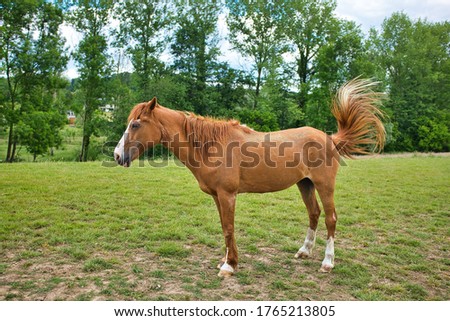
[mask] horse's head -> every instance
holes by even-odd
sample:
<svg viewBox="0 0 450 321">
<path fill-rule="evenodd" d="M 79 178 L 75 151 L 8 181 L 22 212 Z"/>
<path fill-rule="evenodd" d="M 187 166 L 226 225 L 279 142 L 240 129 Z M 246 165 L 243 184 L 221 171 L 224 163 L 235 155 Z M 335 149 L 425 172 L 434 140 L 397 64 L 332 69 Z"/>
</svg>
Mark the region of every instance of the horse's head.
<svg viewBox="0 0 450 321">
<path fill-rule="evenodd" d="M 158 106 L 156 96 L 151 101 L 136 105 L 132 110 L 128 118 L 129 123 L 122 137 L 114 151 L 114 157 L 117 163 L 126 167 L 129 167 L 132 161 L 137 158 L 148 148 L 160 143 L 162 135 L 161 126 L 159 122 L 155 119 L 155 108 Z"/>
</svg>

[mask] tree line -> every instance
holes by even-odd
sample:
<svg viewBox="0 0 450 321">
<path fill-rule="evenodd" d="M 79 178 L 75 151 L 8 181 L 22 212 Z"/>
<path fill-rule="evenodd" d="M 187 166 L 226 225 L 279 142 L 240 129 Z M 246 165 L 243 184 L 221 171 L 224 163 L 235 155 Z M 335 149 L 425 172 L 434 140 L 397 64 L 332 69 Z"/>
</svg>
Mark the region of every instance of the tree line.
<svg viewBox="0 0 450 321">
<path fill-rule="evenodd" d="M 9 1 L 1 0 L 0 125 L 8 140 L 5 161 L 16 161 L 17 146 L 24 146 L 36 157 L 61 144 L 61 128 L 66 124 L 66 110 L 73 110 L 81 120 L 83 135 L 78 161 L 88 161 L 92 135 L 102 135 L 116 141 L 125 130 L 127 114 L 135 103 L 149 100 L 155 95 L 164 106 L 205 115 L 238 119 L 256 130 L 267 131 L 309 125 L 331 133 L 337 129 L 329 107 L 332 95 L 344 82 L 358 76 L 379 80 L 378 90 L 387 93 L 382 107 L 388 116 L 385 121 L 388 137 L 386 151 L 449 151 L 450 137 L 450 62 L 449 58 L 450 25 L 448 21 L 433 23 L 426 20 L 413 20 L 404 13 L 396 13 L 386 18 L 379 29 L 372 28 L 366 35 L 356 23 L 336 17 L 336 0 L 251 0 L 137 1 L 88 0 L 47 2 L 43 0 Z M 243 68 L 233 68 L 223 57 L 223 36 L 219 33 L 218 22 L 221 18 L 229 28 L 227 39 L 232 51 L 239 54 L 245 61 Z M 61 31 L 62 24 L 70 25 L 83 36 L 73 52 L 69 52 Z M 79 78 L 70 81 L 62 76 L 71 57 L 78 67 Z M 115 107 L 111 118 L 104 117 L 99 109 L 107 103 Z M 129 61 L 132 67 L 129 71 L 124 68 L 124 61 Z"/>
</svg>

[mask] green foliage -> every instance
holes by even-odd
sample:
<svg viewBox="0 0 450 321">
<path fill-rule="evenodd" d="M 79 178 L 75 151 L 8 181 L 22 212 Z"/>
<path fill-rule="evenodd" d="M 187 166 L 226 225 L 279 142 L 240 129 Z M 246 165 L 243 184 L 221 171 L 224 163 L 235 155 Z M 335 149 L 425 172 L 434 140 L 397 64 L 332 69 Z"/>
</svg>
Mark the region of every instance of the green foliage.
<svg viewBox="0 0 450 321">
<path fill-rule="evenodd" d="M 214 95 L 216 109 L 212 110 L 212 115 L 219 116 L 231 116 L 233 108 L 245 108 L 252 105 L 251 97 L 248 94 L 247 88 L 253 85 L 252 77 L 248 75 L 243 71 L 231 68 L 227 63 L 221 63 L 216 66 L 214 77 L 215 86 L 214 87 Z"/>
<path fill-rule="evenodd" d="M 173 66 L 181 72 L 191 74 L 200 82 L 205 83 L 209 77 L 210 72 L 213 67 L 214 61 L 218 54 L 216 28 L 217 17 L 219 10 L 218 4 L 210 1 L 196 1 L 194 5 L 188 6 L 183 5 L 178 8 L 177 28 L 174 37 L 174 41 L 171 46 L 171 52 L 175 58 Z"/>
<path fill-rule="evenodd" d="M 138 101 L 145 101 L 151 99 L 151 81 L 160 76 L 164 69 L 164 65 L 158 58 L 165 48 L 164 43 L 166 39 L 164 32 L 171 22 L 171 15 L 169 9 L 169 3 L 162 1 L 144 0 L 146 1 L 131 0 L 133 1 L 119 1 L 114 10 L 114 15 L 120 22 L 120 28 L 114 31 L 115 41 L 115 46 L 119 48 L 124 48 L 126 52 L 130 57 L 137 77 Z"/>
<path fill-rule="evenodd" d="M 212 80 L 213 72 L 216 63 L 216 59 L 219 52 L 217 45 L 216 24 L 219 11 L 218 3 L 207 1 L 197 1 L 189 6 L 187 6 L 182 2 L 177 9 L 179 16 L 173 42 L 171 46 L 171 52 L 174 57 L 173 67 L 182 74 L 188 95 L 191 99 L 185 103 L 189 104 L 187 110 L 193 110 L 197 113 L 204 114 L 211 112 L 212 99 L 210 91 L 207 88 L 207 83 Z"/>
<path fill-rule="evenodd" d="M 331 112 L 330 104 L 332 97 L 332 92 L 331 88 L 318 87 L 313 89 L 305 107 L 305 120 L 306 124 L 313 127 L 330 133 L 336 130 L 336 121 Z"/>
<path fill-rule="evenodd" d="M 432 23 L 423 20 L 413 21 L 404 13 L 395 13 L 383 23 L 380 33 L 373 32 L 372 41 L 378 52 L 376 58 L 385 71 L 385 84 L 388 89 L 389 97 L 386 106 L 391 113 L 391 119 L 395 124 L 394 138 L 387 148 L 394 150 L 421 151 L 448 151 L 449 140 L 448 135 L 450 124 L 450 110 L 448 106 L 450 87 L 450 62 L 447 44 L 450 40 L 450 22 Z"/>
<path fill-rule="evenodd" d="M 321 1 L 308 0 L 304 1 L 285 1 L 285 9 L 287 16 L 283 21 L 284 25 L 283 29 L 290 44 L 291 49 L 290 52 L 295 56 L 295 66 L 292 67 L 296 71 L 298 79 L 298 103 L 300 108 L 305 108 L 311 88 L 311 83 L 317 70 L 317 63 L 316 58 L 320 49 L 327 45 L 331 36 L 337 32 L 338 25 L 336 19 L 333 15 L 333 11 L 336 7 L 336 0 L 331 0 Z"/>
<path fill-rule="evenodd" d="M 279 126 L 278 124 L 276 115 L 272 111 L 259 109 L 243 109 L 238 112 L 238 117 L 242 123 L 255 130 L 260 131 L 268 132 L 269 131 L 279 130 Z"/>
<path fill-rule="evenodd" d="M 109 65 L 109 58 L 107 52 L 108 46 L 104 30 L 108 21 L 110 11 L 112 7 L 112 2 L 104 0 L 95 2 L 85 1 L 80 1 L 71 13 L 70 19 L 77 30 L 84 35 L 78 46 L 74 54 L 75 61 L 77 62 L 80 75 L 79 86 L 80 95 L 83 102 L 82 118 L 83 124 L 83 139 L 79 159 L 81 161 L 87 161 L 91 136 L 96 133 L 97 125 L 99 120 L 96 114 L 104 99 L 106 78 L 109 74 L 110 70 Z"/>
<path fill-rule="evenodd" d="M 450 98 L 449 22 L 431 23 L 425 20 L 413 20 L 403 13 L 395 13 L 385 20 L 379 31 L 373 29 L 365 36 L 355 22 L 340 19 L 335 15 L 336 1 L 212 1 L 200 0 L 189 3 L 182 1 L 74 1 L 52 2 L 33 0 L 23 2 L 3 1 L 2 8 L 0 72 L 6 77 L 0 79 L 0 125 L 6 133 L 6 161 L 14 161 L 22 146 L 36 157 L 59 145 L 63 115 L 70 109 L 77 114 L 77 125 L 83 128 L 79 160 L 101 158 L 101 140 L 105 138 L 114 144 L 124 131 L 130 109 L 137 103 L 157 97 L 160 103 L 168 107 L 217 117 L 238 118 L 257 130 L 272 130 L 309 125 L 328 132 L 336 131 L 336 123 L 329 109 L 331 97 L 343 83 L 357 76 L 381 81 L 377 90 L 385 92 L 388 97 L 383 107 L 389 117 L 385 125 L 388 139 L 386 151 L 449 151 L 450 113 L 448 106 Z M 71 81 L 69 88 L 61 75 L 68 61 L 68 53 L 58 27 L 65 21 L 81 33 L 82 39 L 72 54 L 81 77 Z M 222 33 L 218 28 L 225 19 L 229 29 L 227 40 L 244 59 L 242 68 L 235 69 L 221 59 Z M 98 110 L 107 103 L 115 108 L 112 114 L 106 115 Z M 111 26 L 111 18 L 117 19 L 118 25 Z M 91 137 L 102 137 L 91 144 Z M 113 54 L 116 65 L 111 64 Z M 156 154 L 167 152 L 159 149 Z"/>
<path fill-rule="evenodd" d="M 278 128 L 282 129 L 299 127 L 303 125 L 305 116 L 304 112 L 297 106 L 295 99 L 295 95 L 289 92 L 285 89 L 289 84 L 289 80 L 282 71 L 275 66 L 270 69 L 264 86 L 262 90 L 259 102 L 260 109 L 270 112 L 275 115 L 279 126 L 268 126 L 268 128 Z"/>
<path fill-rule="evenodd" d="M 14 161 L 16 157 L 16 148 L 18 144 L 23 145 L 36 157 L 47 152 L 50 147 L 58 146 L 60 141 L 59 130 L 63 126 L 61 106 L 61 89 L 65 87 L 66 83 L 61 76 L 68 60 L 64 47 L 64 42 L 58 30 L 63 21 L 63 14 L 58 5 L 40 1 L 30 1 L 18 3 L 8 1 L 2 4 L 1 49 L 2 71 L 6 72 L 6 81 L 7 85 L 2 94 L 0 116 L 8 124 L 9 130 L 6 161 Z"/>
<path fill-rule="evenodd" d="M 131 88 L 131 73 L 121 73 L 119 74 L 112 75 L 107 84 L 108 94 L 110 98 L 109 103 L 115 107 L 112 113 L 112 118 L 107 127 L 103 133 L 110 142 L 118 142 L 126 128 L 128 115 L 133 105 L 133 102 L 137 102 L 136 95 Z"/>
<path fill-rule="evenodd" d="M 246 0 L 240 1 L 227 0 L 226 3 L 229 13 L 227 23 L 230 30 L 230 43 L 245 57 L 249 57 L 253 62 L 253 67 L 256 72 L 256 81 L 254 107 L 257 106 L 259 95 L 263 81 L 263 72 L 270 67 L 272 62 L 280 55 L 284 52 L 285 48 L 282 44 L 283 39 L 282 26 L 282 21 L 287 18 L 284 14 L 283 5 L 284 1 L 265 1 L 261 0 L 255 1 Z"/>
<path fill-rule="evenodd" d="M 450 133 L 448 127 L 443 123 L 441 119 L 430 119 L 424 118 L 420 123 L 418 130 L 418 136 L 419 140 L 418 144 L 421 149 L 426 152 L 431 151 L 436 151 L 440 152 L 445 151 L 449 151 L 450 145 Z"/>
<path fill-rule="evenodd" d="M 17 133 L 21 140 L 21 143 L 26 146 L 28 152 L 33 153 L 33 159 L 36 160 L 36 156 L 47 153 L 49 147 L 57 147 L 60 145 L 61 141 L 59 130 L 65 123 L 65 116 L 55 112 L 50 112 L 37 111 L 25 114 L 18 124 L 17 129 Z"/>
</svg>

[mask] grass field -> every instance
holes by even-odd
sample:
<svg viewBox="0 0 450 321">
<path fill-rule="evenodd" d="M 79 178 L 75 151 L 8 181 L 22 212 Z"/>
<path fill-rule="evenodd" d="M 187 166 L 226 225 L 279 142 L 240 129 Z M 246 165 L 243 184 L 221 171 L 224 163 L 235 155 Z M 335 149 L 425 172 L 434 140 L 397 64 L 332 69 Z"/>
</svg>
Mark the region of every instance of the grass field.
<svg viewBox="0 0 450 321">
<path fill-rule="evenodd" d="M 34 163 L 0 164 L 0 300 L 324 300 L 450 300 L 450 157 L 412 157 L 408 158 L 382 158 L 347 161 L 347 166 L 341 167 L 337 182 L 336 199 L 338 218 L 336 246 L 336 267 L 330 275 L 317 272 L 324 254 L 326 232 L 323 214 L 319 226 L 318 238 L 313 257 L 307 260 L 295 260 L 294 255 L 303 241 L 308 224 L 307 214 L 296 187 L 273 194 L 247 194 L 238 196 L 236 224 L 236 235 L 240 253 L 240 266 L 236 276 L 228 279 L 218 279 L 216 266 L 224 251 L 219 219 L 212 199 L 200 191 L 194 178 L 187 169 L 173 165 L 165 168 L 146 167 L 138 168 L 105 167 L 98 163 Z"/>
</svg>

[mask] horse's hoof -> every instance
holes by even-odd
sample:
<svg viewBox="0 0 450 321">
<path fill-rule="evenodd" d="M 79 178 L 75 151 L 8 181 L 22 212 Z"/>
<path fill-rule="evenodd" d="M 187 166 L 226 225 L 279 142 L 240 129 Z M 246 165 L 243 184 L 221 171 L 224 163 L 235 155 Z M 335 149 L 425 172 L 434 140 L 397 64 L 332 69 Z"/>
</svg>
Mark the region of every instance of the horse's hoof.
<svg viewBox="0 0 450 321">
<path fill-rule="evenodd" d="M 232 276 L 233 276 L 234 273 L 229 271 L 224 270 L 220 270 L 218 274 L 219 277 L 224 278 L 228 278 Z"/>
<path fill-rule="evenodd" d="M 297 259 L 301 258 L 302 259 L 309 258 L 310 256 L 310 254 L 306 252 L 300 251 L 296 253 L 294 257 Z"/>
<path fill-rule="evenodd" d="M 330 273 L 332 271 L 333 267 L 332 265 L 322 265 L 320 269 L 319 268 L 319 272 L 326 273 Z"/>
</svg>

